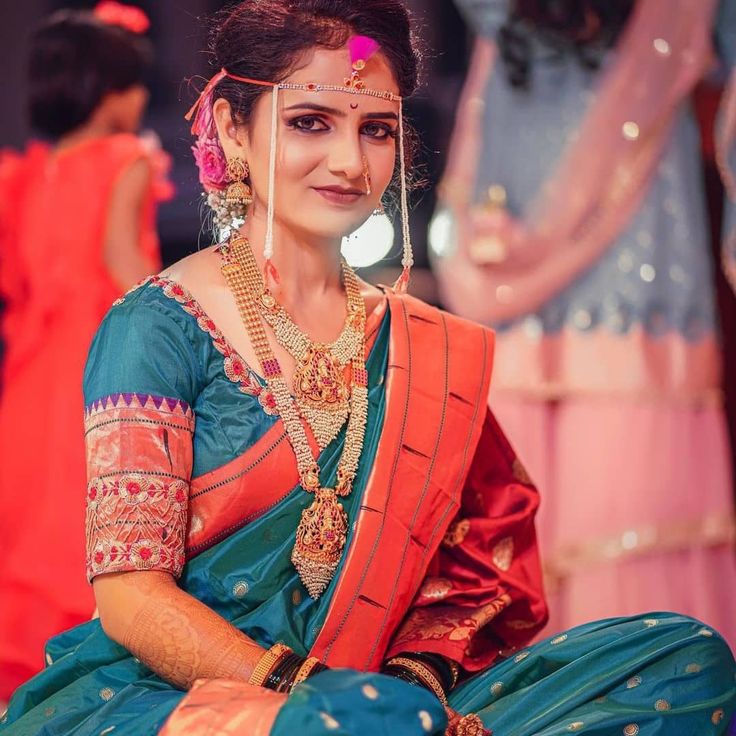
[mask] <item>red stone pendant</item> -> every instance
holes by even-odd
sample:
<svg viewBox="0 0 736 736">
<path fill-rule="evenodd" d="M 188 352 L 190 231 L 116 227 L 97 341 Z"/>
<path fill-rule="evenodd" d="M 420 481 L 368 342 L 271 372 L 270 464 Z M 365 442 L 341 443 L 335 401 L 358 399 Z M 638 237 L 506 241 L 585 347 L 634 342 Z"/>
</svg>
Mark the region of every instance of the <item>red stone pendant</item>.
<svg viewBox="0 0 736 736">
<path fill-rule="evenodd" d="M 333 488 L 321 488 L 316 491 L 314 500 L 310 506 L 303 511 L 296 533 L 296 540 L 291 559 L 311 597 L 316 599 L 324 592 L 331 580 L 339 563 L 346 542 L 348 518 Z"/>
</svg>

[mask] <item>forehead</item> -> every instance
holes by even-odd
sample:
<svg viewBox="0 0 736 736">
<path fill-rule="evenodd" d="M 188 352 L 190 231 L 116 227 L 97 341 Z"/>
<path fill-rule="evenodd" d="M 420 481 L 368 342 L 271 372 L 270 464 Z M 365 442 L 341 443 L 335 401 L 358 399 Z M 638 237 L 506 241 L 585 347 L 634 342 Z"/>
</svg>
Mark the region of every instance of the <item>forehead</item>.
<svg viewBox="0 0 736 736">
<path fill-rule="evenodd" d="M 349 50 L 345 47 L 336 49 L 315 48 L 306 53 L 297 65 L 297 68 L 283 81 L 288 83 L 344 86 L 353 71 Z M 306 100 L 316 102 L 328 99 L 331 106 L 348 107 L 350 103 L 360 103 L 361 108 L 369 102 L 372 109 L 396 112 L 398 108 L 398 102 L 374 97 L 337 92 L 311 92 L 292 90 L 285 90 L 283 94 L 287 94 L 290 103 Z M 364 69 L 359 72 L 361 79 L 367 88 L 381 92 L 387 91 L 399 96 L 399 88 L 391 68 L 384 56 L 379 51 L 367 61 Z"/>
</svg>

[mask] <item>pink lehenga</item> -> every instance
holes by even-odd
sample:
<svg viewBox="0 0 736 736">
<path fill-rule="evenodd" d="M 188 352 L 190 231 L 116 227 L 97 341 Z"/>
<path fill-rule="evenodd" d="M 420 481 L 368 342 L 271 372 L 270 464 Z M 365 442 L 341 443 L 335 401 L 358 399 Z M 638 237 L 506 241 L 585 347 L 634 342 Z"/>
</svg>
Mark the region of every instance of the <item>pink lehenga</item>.
<svg viewBox="0 0 736 736">
<path fill-rule="evenodd" d="M 481 32 L 462 101 L 451 156 L 442 189 L 443 216 L 452 226 L 443 243 L 436 243 L 437 271 L 447 303 L 458 313 L 495 326 L 498 345 L 491 404 L 541 490 L 539 530 L 551 610 L 550 632 L 605 616 L 672 608 L 709 621 L 736 645 L 736 574 L 731 467 L 721 396 L 721 363 L 702 192 L 697 132 L 687 101 L 693 86 L 711 67 L 716 0 L 698 3 L 640 0 L 616 48 L 598 72 L 582 71 L 574 61 L 547 64 L 538 56 L 530 92 L 511 90 L 491 39 L 506 2 L 493 0 L 486 6 L 461 0 Z M 736 116 L 727 113 L 719 141 L 725 170 Z M 480 206 L 483 191 L 500 184 L 508 201 L 492 201 Z M 731 272 L 735 258 L 723 255 Z"/>
</svg>

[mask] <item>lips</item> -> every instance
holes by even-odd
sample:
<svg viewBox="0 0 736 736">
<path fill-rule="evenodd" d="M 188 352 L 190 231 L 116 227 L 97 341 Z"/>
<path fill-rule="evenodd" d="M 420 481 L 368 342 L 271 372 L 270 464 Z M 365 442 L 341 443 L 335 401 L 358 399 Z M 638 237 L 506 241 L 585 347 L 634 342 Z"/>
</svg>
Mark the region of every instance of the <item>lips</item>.
<svg viewBox="0 0 736 736">
<path fill-rule="evenodd" d="M 334 204 L 350 205 L 356 203 L 365 193 L 357 189 L 332 186 L 330 187 L 313 187 L 313 189 L 325 199 Z"/>
</svg>

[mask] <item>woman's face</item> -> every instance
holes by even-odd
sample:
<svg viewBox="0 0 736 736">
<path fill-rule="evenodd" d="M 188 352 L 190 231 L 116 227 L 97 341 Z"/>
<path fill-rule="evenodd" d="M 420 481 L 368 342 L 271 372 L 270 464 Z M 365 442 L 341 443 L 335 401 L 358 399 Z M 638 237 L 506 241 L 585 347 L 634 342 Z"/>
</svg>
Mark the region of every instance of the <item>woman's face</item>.
<svg viewBox="0 0 736 736">
<path fill-rule="evenodd" d="M 398 142 L 399 103 L 366 95 L 324 91 L 280 90 L 279 97 L 274 216 L 283 225 L 301 235 L 331 239 L 340 238 L 359 227 L 380 204 L 382 195 L 392 179 Z M 251 173 L 250 180 L 255 196 L 255 207 L 265 208 L 267 202 L 272 100 L 269 92 L 259 98 L 245 131 L 244 146 Z M 352 71 L 348 49 L 330 50 L 317 48 L 313 51 L 285 81 L 293 83 L 312 83 L 343 86 Z M 360 74 L 367 88 L 398 94 L 398 86 L 388 64 L 381 54 L 375 54 Z"/>
</svg>

